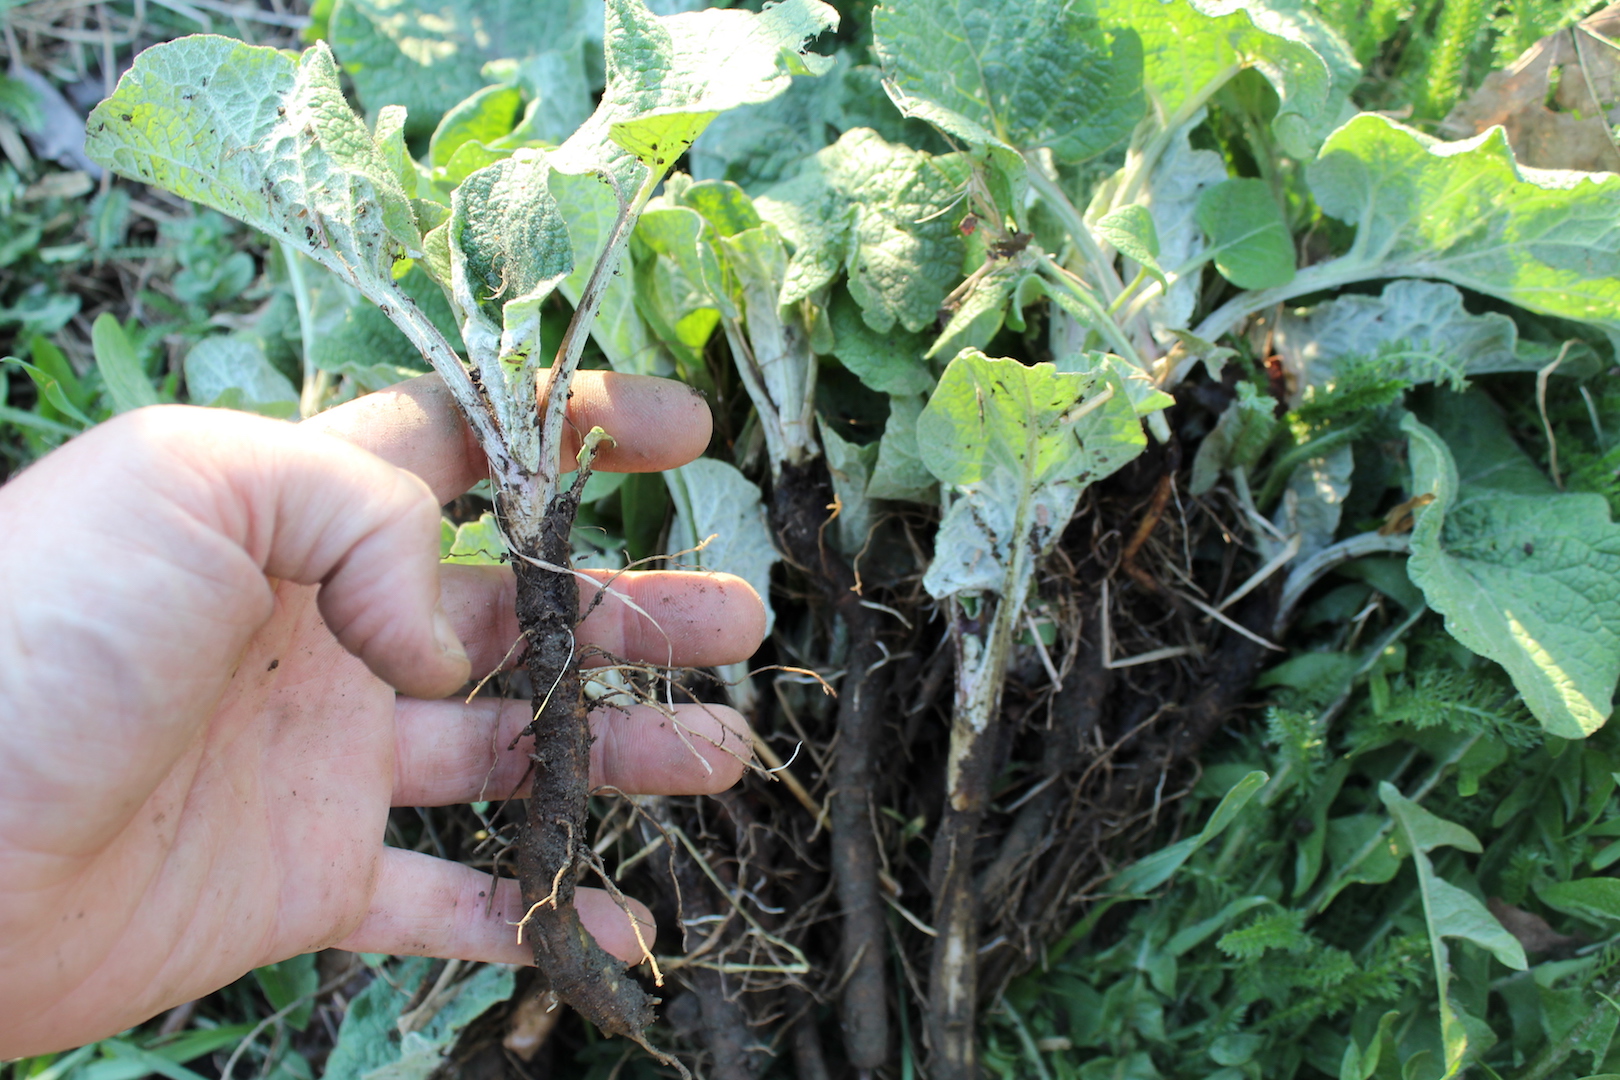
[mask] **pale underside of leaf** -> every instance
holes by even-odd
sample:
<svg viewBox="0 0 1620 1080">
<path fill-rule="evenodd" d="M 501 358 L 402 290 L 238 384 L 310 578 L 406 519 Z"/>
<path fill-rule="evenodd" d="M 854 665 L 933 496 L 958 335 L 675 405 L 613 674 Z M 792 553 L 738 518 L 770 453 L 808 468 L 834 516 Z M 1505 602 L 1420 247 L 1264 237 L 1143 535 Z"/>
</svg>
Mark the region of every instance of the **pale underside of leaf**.
<svg viewBox="0 0 1620 1080">
<path fill-rule="evenodd" d="M 1462 142 L 1442 143 L 1380 116 L 1364 113 L 1330 136 L 1308 171 L 1312 191 L 1325 212 L 1358 227 L 1355 245 L 1332 272 L 1341 277 L 1437 277 L 1549 315 L 1584 321 L 1615 333 L 1620 325 L 1620 176 L 1530 169 L 1516 164 L 1500 128 Z"/>
</svg>

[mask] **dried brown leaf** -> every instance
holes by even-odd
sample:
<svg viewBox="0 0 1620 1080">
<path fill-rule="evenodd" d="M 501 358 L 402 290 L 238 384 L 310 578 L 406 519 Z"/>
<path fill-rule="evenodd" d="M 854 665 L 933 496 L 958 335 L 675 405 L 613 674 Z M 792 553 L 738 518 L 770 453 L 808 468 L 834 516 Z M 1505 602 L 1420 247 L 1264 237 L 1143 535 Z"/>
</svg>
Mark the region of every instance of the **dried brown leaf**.
<svg viewBox="0 0 1620 1080">
<path fill-rule="evenodd" d="M 1613 4 L 1576 25 L 1549 35 L 1524 52 L 1510 67 L 1491 73 L 1473 94 L 1458 104 L 1439 126 L 1442 137 L 1468 138 L 1500 124 L 1520 162 L 1537 167 L 1594 171 L 1620 171 L 1620 151 L 1609 126 L 1619 118 L 1620 49 L 1613 43 L 1620 34 L 1620 4 Z"/>
</svg>

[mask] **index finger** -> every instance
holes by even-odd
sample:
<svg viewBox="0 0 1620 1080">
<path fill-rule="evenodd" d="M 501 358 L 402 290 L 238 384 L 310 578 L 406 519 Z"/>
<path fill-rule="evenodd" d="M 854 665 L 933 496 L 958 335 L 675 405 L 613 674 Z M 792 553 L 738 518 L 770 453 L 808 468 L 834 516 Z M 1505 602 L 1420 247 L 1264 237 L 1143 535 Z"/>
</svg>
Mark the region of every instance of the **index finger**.
<svg viewBox="0 0 1620 1080">
<path fill-rule="evenodd" d="M 595 466 L 607 472 L 654 472 L 676 467 L 699 457 L 708 444 L 712 421 L 705 401 L 697 391 L 670 379 L 582 369 L 574 375 L 562 454 L 569 463 L 579 447 L 579 434 L 599 425 L 614 439 L 614 445 L 604 445 Z M 449 502 L 489 475 L 485 455 L 438 375 L 425 375 L 322 412 L 305 423 L 349 441 L 425 479 L 441 503 Z"/>
</svg>

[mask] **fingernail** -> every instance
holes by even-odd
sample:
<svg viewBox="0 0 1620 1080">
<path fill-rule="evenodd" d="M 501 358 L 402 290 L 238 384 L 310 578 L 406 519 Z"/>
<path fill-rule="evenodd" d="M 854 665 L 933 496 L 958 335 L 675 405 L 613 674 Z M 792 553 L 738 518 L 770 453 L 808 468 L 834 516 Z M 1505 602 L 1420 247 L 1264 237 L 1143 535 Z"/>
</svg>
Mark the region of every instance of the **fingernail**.
<svg viewBox="0 0 1620 1080">
<path fill-rule="evenodd" d="M 457 663 L 468 663 L 468 656 L 464 647 L 455 631 L 447 614 L 441 606 L 435 609 L 432 621 L 435 639 L 443 654 L 450 660 Z"/>
</svg>

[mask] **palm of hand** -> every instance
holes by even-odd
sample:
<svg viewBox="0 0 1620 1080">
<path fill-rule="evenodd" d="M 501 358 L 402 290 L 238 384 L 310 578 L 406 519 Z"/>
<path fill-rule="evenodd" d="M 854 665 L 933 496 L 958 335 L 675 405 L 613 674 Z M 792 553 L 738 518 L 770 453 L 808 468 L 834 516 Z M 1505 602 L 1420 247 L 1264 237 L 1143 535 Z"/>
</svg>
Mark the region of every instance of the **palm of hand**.
<svg viewBox="0 0 1620 1080">
<path fill-rule="evenodd" d="M 526 962 L 509 924 L 522 912 L 513 882 L 502 882 L 492 897 L 487 874 L 382 845 L 389 805 L 435 804 L 511 794 L 523 774 L 523 755 L 502 753 L 528 717 L 524 703 L 429 701 L 401 697 L 332 635 L 316 587 L 266 579 L 252 544 L 234 545 L 198 525 L 193 476 L 176 469 L 132 489 L 142 463 L 124 460 L 125 474 L 91 474 L 70 499 L 54 488 L 25 490 L 40 465 L 11 485 L 27 506 L 49 499 L 69 549 L 20 589 L 10 626 L 0 620 L 0 652 L 33 661 L 0 678 L 0 1018 L 0 1052 L 36 1052 L 111 1033 L 230 981 L 257 965 L 324 947 Z M 646 575 L 639 600 L 669 613 L 681 662 L 716 663 L 746 655 L 757 641 L 751 590 L 726 581 L 699 605 L 672 575 Z M 631 790 L 716 791 L 738 775 L 736 735 L 702 769 L 621 714 L 604 728 L 592 772 Z M 464 567 L 444 574 L 443 605 L 478 674 L 498 666 L 515 634 L 507 572 Z M 633 954 L 629 923 L 597 893 L 583 892 L 581 914 L 608 949 Z M 370 661 L 394 628 L 347 613 L 339 636 Z M 442 417 L 404 432 L 414 452 L 444 452 Z M 466 486 L 468 462 L 424 470 L 440 496 Z M 631 636 L 608 627 L 591 635 L 617 651 L 635 651 Z M 724 745 L 741 722 L 700 716 Z M 410 400 L 413 406 L 444 407 L 430 384 Z M 384 455 L 401 458 L 397 433 L 380 438 Z M 724 614 L 734 623 L 715 640 L 710 624 Z"/>
</svg>

